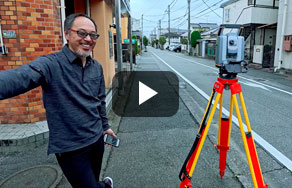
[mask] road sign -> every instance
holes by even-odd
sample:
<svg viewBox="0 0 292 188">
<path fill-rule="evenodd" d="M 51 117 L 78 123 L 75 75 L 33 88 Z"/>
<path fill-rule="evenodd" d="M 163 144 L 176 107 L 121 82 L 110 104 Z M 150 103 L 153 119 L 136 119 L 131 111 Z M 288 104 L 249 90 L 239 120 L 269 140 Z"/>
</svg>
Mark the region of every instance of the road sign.
<svg viewBox="0 0 292 188">
<path fill-rule="evenodd" d="M 131 41 L 128 39 L 123 39 L 124 44 L 125 43 L 129 43 Z M 136 41 L 136 39 L 133 39 L 131 40 L 132 42 L 133 45 Z"/>
<path fill-rule="evenodd" d="M 123 39 L 124 43 L 129 43 L 129 39 Z"/>
</svg>

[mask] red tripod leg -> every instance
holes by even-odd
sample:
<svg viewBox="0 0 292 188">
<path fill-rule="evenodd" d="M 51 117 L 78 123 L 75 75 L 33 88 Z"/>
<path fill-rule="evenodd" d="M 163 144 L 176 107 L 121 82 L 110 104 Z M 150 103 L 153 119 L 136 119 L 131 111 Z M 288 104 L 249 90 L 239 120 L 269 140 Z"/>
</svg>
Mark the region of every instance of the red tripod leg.
<svg viewBox="0 0 292 188">
<path fill-rule="evenodd" d="M 192 154 L 187 164 L 185 173 L 182 174 L 183 178 L 182 178 L 183 180 L 180 185 L 179 188 L 183 188 L 192 187 L 191 182 L 191 177 L 189 175 L 191 169 L 194 162 L 195 158 L 197 154 L 198 147 L 200 144 L 202 136 L 201 135 L 203 135 L 205 130 L 205 128 L 203 128 L 199 137 L 198 135 L 197 135 L 195 143 L 195 150 Z"/>
<path fill-rule="evenodd" d="M 259 163 L 257 154 L 253 140 L 252 135 L 250 132 L 246 134 L 246 137 L 247 143 L 249 150 L 251 159 L 254 172 L 256 178 L 256 182 L 257 182 L 259 188 L 266 188 L 269 186 L 266 184 L 264 184 L 261 169 Z"/>
<path fill-rule="evenodd" d="M 217 135 L 220 137 L 220 141 L 219 145 L 215 146 L 219 149 L 219 173 L 221 177 L 222 178 L 223 178 L 226 166 L 227 151 L 229 150 L 228 142 L 229 134 L 229 119 L 227 118 L 221 118 L 221 126 L 220 135 Z"/>
</svg>

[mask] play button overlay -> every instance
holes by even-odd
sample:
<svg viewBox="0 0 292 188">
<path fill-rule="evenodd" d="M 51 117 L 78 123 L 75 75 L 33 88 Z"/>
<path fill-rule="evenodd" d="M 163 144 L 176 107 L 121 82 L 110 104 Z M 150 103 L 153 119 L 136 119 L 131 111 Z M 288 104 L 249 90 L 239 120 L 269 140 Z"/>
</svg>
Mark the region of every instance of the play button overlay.
<svg viewBox="0 0 292 188">
<path fill-rule="evenodd" d="M 158 94 L 158 93 L 146 85 L 139 81 L 139 105 L 140 105 L 149 99 Z"/>
<path fill-rule="evenodd" d="M 118 115 L 122 117 L 169 117 L 174 115 L 178 111 L 179 103 L 179 81 L 177 77 L 173 72 L 167 71 L 137 71 L 129 72 L 123 71 L 116 74 L 113 80 L 112 84 L 113 88 L 112 107 L 113 111 Z"/>
</svg>

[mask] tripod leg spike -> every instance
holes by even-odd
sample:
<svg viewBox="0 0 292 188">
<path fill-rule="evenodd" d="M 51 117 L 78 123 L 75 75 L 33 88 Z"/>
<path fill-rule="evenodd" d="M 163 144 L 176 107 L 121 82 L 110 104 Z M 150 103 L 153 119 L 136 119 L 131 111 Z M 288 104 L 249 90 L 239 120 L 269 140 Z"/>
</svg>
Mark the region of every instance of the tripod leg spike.
<svg viewBox="0 0 292 188">
<path fill-rule="evenodd" d="M 220 169 L 219 173 L 221 178 L 222 179 L 225 173 L 225 171 L 221 171 Z"/>
</svg>

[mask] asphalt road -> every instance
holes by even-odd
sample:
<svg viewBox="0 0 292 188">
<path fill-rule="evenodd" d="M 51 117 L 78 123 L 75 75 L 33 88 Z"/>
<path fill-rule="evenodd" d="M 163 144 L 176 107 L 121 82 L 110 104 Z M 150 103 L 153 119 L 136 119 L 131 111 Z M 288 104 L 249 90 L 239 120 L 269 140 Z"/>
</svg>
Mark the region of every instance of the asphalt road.
<svg viewBox="0 0 292 188">
<path fill-rule="evenodd" d="M 245 74 L 239 74 L 239 81 L 242 87 L 242 91 L 253 131 L 255 132 L 291 160 L 292 160 L 292 146 L 292 140 L 290 139 L 292 135 L 292 131 L 291 127 L 292 123 L 292 87 L 291 76 L 288 80 L 282 75 L 268 74 L 261 71 L 252 70 Z M 204 92 L 209 95 L 216 79 L 218 70 L 214 66 L 214 61 L 185 56 L 181 54 L 164 51 L 156 50 L 152 52 L 166 62 L 198 87 Z M 224 107 L 229 111 L 229 102 L 230 96 L 228 92 L 223 93 L 224 97 Z M 166 52 L 169 55 L 165 55 Z"/>
<path fill-rule="evenodd" d="M 137 71 L 170 70 L 170 66 L 197 87 L 197 90 L 190 86 L 185 80 L 180 77 L 180 107 L 177 114 L 169 118 L 130 118 L 122 116 L 117 133 L 121 140 L 121 147 L 112 149 L 104 174 L 114 177 L 116 187 L 178 187 L 180 182 L 177 177 L 181 166 L 193 142 L 207 103 L 207 99 L 217 78 L 217 70 L 214 66 L 214 60 L 191 57 L 182 54 L 150 48 L 137 59 L 138 64 Z M 286 76 L 273 74 L 251 69 L 249 73 L 239 76 L 252 130 L 288 158 L 292 159 L 292 148 L 291 131 L 288 126 L 292 125 L 291 112 L 291 101 L 292 85 Z M 240 133 L 238 127 L 233 125 L 231 135 L 230 148 L 227 159 L 227 171 L 225 176 L 221 179 L 218 172 L 218 152 L 213 146 L 217 141 L 217 115 L 216 113 L 195 170 L 192 182 L 195 187 L 253 187 Z M 292 180 L 291 172 L 276 159 L 260 145 L 256 144 L 259 158 L 265 182 L 271 187 L 290 187 Z M 223 106 L 229 111 L 230 94 L 225 92 Z"/>
</svg>

